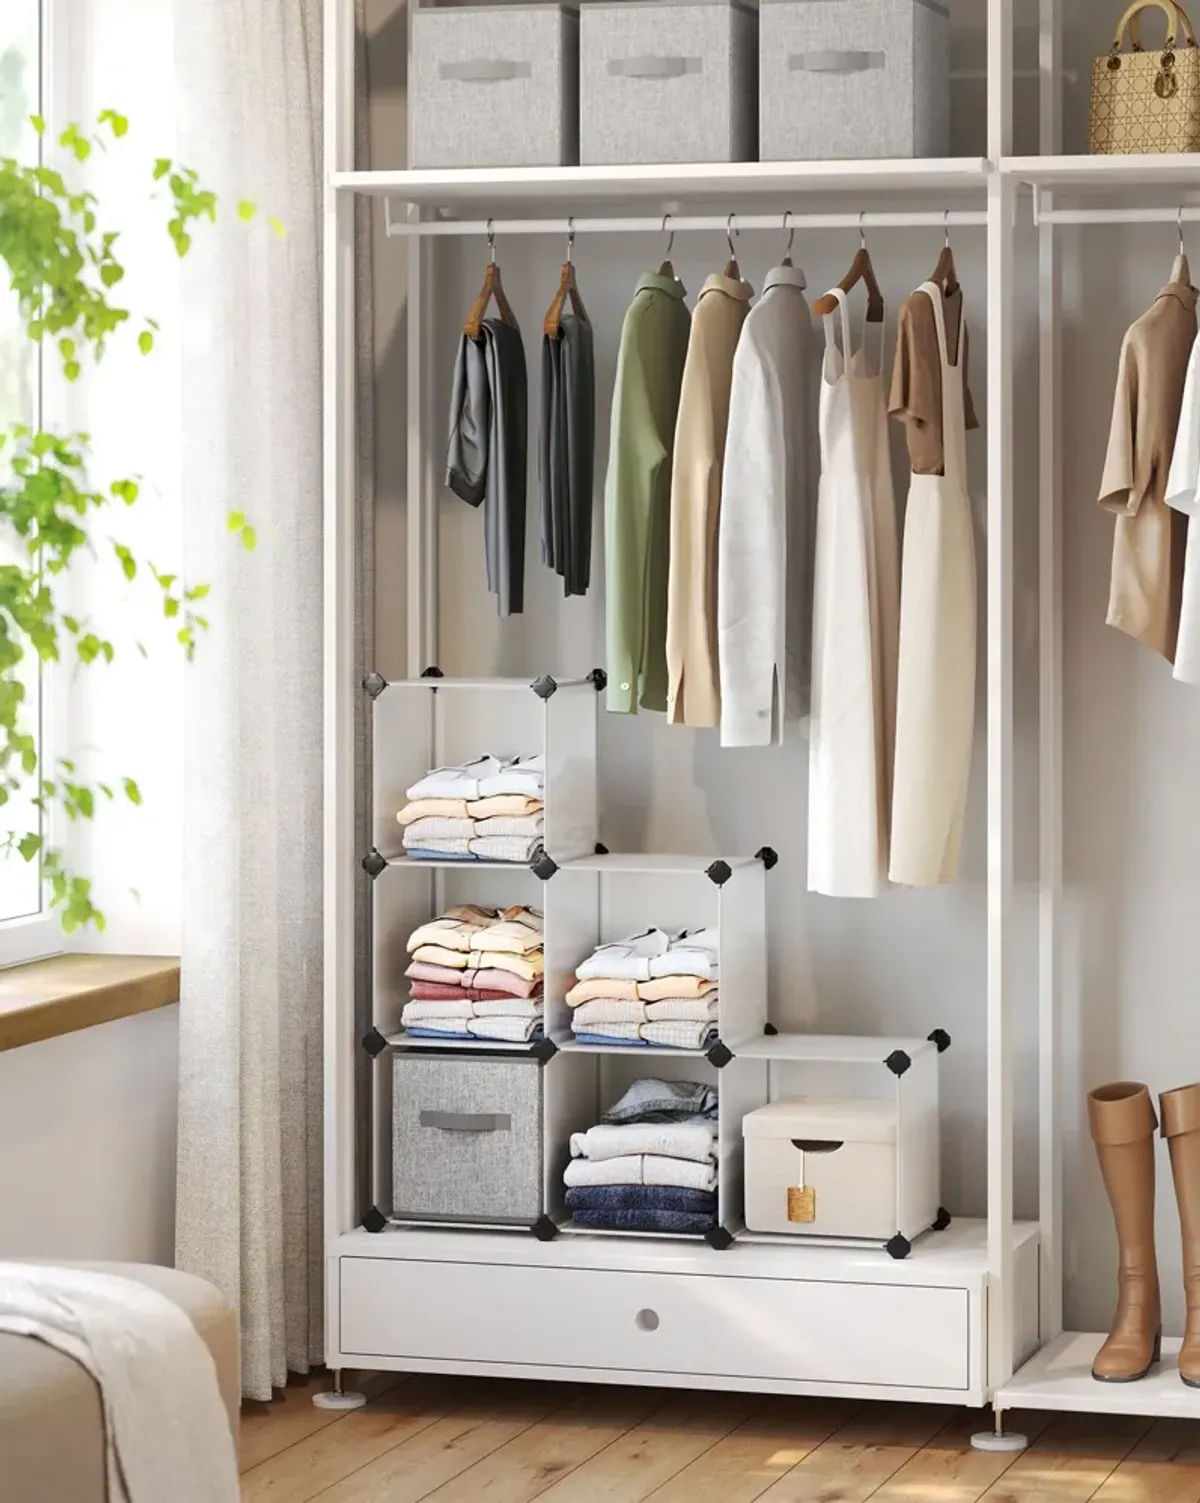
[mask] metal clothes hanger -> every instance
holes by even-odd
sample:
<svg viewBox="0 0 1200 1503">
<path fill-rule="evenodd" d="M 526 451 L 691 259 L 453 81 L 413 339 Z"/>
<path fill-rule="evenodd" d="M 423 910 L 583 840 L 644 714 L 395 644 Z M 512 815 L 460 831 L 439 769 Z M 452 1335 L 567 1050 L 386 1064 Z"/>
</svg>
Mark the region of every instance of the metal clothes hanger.
<svg viewBox="0 0 1200 1503">
<path fill-rule="evenodd" d="M 780 264 L 784 267 L 790 268 L 794 265 L 791 253 L 795 237 L 795 227 L 790 225 L 790 211 L 784 211 L 782 229 L 788 236 L 784 254 Z"/>
<path fill-rule="evenodd" d="M 949 210 L 945 210 L 945 232 L 944 245 L 932 274 L 929 280 L 938 285 L 945 297 L 953 297 L 959 290 L 954 255 L 951 245 L 949 229 Z"/>
<path fill-rule="evenodd" d="M 1191 278 L 1189 261 L 1186 252 L 1183 229 L 1183 210 L 1181 205 L 1178 210 L 1178 218 L 1179 250 L 1174 262 L 1170 279 L 1172 283 L 1181 283 L 1187 286 L 1191 286 Z"/>
<path fill-rule="evenodd" d="M 553 339 L 561 338 L 563 313 L 569 298 L 573 313 L 582 323 L 590 322 L 577 286 L 573 255 L 575 231 L 573 218 L 568 218 L 568 239 L 566 259 L 561 269 L 559 284 L 543 322 L 543 333 Z"/>
<path fill-rule="evenodd" d="M 870 322 L 878 323 L 884 320 L 884 299 L 876 277 L 867 244 L 863 224 L 865 215 L 860 211 L 859 220 L 860 248 L 855 255 L 847 272 L 838 285 L 841 293 L 848 293 L 861 281 L 865 283 L 868 293 L 866 318 Z M 814 315 L 823 316 L 833 313 L 837 308 L 839 300 L 830 293 L 823 296 L 814 302 L 812 309 Z"/>
<path fill-rule="evenodd" d="M 729 252 L 729 259 L 725 265 L 723 272 L 724 277 L 741 281 L 741 274 L 732 238 L 739 233 L 733 225 L 734 214 L 730 213 L 727 218 L 726 231 L 726 236 Z"/>
<path fill-rule="evenodd" d="M 490 217 L 487 223 L 487 235 L 489 250 L 489 261 L 486 269 L 482 288 L 463 325 L 463 333 L 476 340 L 480 337 L 488 306 L 494 297 L 501 321 L 514 328 L 519 328 L 517 319 L 503 289 L 500 267 L 495 258 L 495 236 L 493 221 Z"/>
<path fill-rule="evenodd" d="M 671 217 L 670 213 L 664 213 L 662 223 L 662 233 L 668 234 L 668 240 L 666 254 L 658 269 L 658 275 L 676 279 L 676 274 L 670 257 L 673 248 L 674 236 L 674 230 L 668 231 L 668 224 Z"/>
</svg>

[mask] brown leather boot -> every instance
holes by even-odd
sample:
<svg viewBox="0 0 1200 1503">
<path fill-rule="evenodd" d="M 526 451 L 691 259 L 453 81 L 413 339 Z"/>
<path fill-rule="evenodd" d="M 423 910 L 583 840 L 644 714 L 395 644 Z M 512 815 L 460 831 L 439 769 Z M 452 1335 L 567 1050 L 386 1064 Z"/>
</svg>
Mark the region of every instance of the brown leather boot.
<svg viewBox="0 0 1200 1503">
<path fill-rule="evenodd" d="M 1100 1381 L 1125 1382 L 1142 1379 L 1161 1355 L 1161 1305 L 1154 1241 L 1155 1168 L 1154 1137 L 1157 1123 L 1150 1093 L 1144 1084 L 1121 1082 L 1101 1087 L 1088 1094 L 1088 1107 L 1091 1132 L 1114 1217 L 1119 1251 L 1118 1302 L 1110 1334 L 1092 1366 L 1092 1376 Z"/>
<path fill-rule="evenodd" d="M 1182 1261 L 1186 1306 L 1186 1327 L 1178 1364 L 1180 1377 L 1185 1384 L 1200 1389 L 1200 1083 L 1162 1093 L 1160 1100 L 1163 1134 L 1168 1141 L 1182 1234 Z"/>
</svg>

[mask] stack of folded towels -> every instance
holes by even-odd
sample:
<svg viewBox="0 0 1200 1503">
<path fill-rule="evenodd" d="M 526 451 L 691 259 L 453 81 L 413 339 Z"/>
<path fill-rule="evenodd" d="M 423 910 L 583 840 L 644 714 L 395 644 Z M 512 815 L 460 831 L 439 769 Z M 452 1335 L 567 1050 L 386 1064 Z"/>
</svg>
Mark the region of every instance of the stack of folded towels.
<svg viewBox="0 0 1200 1503">
<path fill-rule="evenodd" d="M 544 833 L 544 756 L 536 755 L 509 759 L 484 756 L 464 766 L 435 769 L 407 790 L 407 803 L 396 816 L 404 830 L 403 843 L 409 858 L 529 862 L 542 846 Z"/>
<path fill-rule="evenodd" d="M 717 1168 L 715 1152 L 718 1104 L 717 1088 L 702 1083 L 643 1079 L 636 1081 L 604 1115 L 601 1124 L 570 1137 L 571 1159 L 564 1173 L 567 1206 L 577 1227 L 703 1235 L 717 1224 Z"/>
<path fill-rule="evenodd" d="M 686 930 L 673 937 L 660 930 L 653 929 L 617 944 L 602 945 L 576 969 L 577 982 L 564 998 L 572 1010 L 572 1029 L 580 1043 L 654 1045 L 691 1049 L 707 1048 L 716 1038 L 718 1014 L 718 931 L 714 929 Z"/>
<path fill-rule="evenodd" d="M 543 1011 L 543 937 L 541 913 L 522 906 L 499 911 L 463 904 L 413 931 L 406 945 L 412 959 L 405 973 L 411 984 L 411 998 L 402 1011 L 402 1023 L 407 1034 L 450 1041 L 480 1039 L 526 1043 L 541 1035 Z"/>
</svg>

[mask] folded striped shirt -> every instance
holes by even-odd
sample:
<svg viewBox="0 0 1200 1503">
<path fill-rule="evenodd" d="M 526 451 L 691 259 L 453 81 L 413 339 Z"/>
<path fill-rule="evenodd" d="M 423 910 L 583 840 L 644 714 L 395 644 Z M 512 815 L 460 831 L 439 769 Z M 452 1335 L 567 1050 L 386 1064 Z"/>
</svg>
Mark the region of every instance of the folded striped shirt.
<svg viewBox="0 0 1200 1503">
<path fill-rule="evenodd" d="M 541 837 L 505 836 L 485 836 L 473 838 L 469 844 L 469 853 L 481 860 L 528 864 L 542 845 Z"/>
<path fill-rule="evenodd" d="M 487 925 L 477 926 L 468 937 L 469 948 L 474 951 L 522 954 L 542 948 L 543 932 L 541 916 L 528 911 L 524 916 L 497 921 Z"/>
<path fill-rule="evenodd" d="M 473 1016 L 473 1003 L 468 999 L 454 1001 L 444 1000 L 431 1001 L 421 1000 L 409 1001 L 402 1010 L 401 1019 L 403 1025 L 407 1026 L 410 1022 L 431 1019 L 465 1019 Z"/>
<path fill-rule="evenodd" d="M 541 999 L 509 997 L 476 1001 L 474 1009 L 474 1017 L 504 1017 L 541 1018 L 543 1011 Z"/>
<path fill-rule="evenodd" d="M 497 817 L 477 819 L 474 825 L 474 836 L 481 838 L 510 837 L 542 838 L 544 833 L 544 817 L 540 814 L 521 817 Z"/>
<path fill-rule="evenodd" d="M 586 1030 L 592 1025 L 600 1023 L 625 1023 L 638 1024 L 647 1020 L 646 1005 L 639 1002 L 619 1000 L 610 998 L 600 998 L 583 1003 L 574 1010 L 570 1024 L 575 1031 Z"/>
<path fill-rule="evenodd" d="M 701 1049 L 716 1040 L 716 1029 L 711 1021 L 688 1022 L 684 1021 L 661 1021 L 643 1024 L 641 1028 L 641 1037 L 649 1044 L 685 1049 Z"/>
<path fill-rule="evenodd" d="M 507 1016 L 490 1016 L 472 1018 L 467 1026 L 473 1036 L 483 1039 L 491 1039 L 514 1042 L 528 1042 L 542 1027 L 541 1017 L 526 1018 Z"/>
<path fill-rule="evenodd" d="M 483 931 L 495 922 L 496 916 L 494 912 L 482 909 L 464 907 L 421 925 L 408 937 L 407 948 L 410 952 L 425 944 L 434 944 L 458 951 L 470 951 L 472 934 Z"/>
<path fill-rule="evenodd" d="M 645 1004 L 645 1018 L 647 1022 L 682 1021 L 694 1022 L 715 1021 L 718 1017 L 718 997 L 714 994 L 708 997 L 696 999 L 672 999 Z"/>
<path fill-rule="evenodd" d="M 481 970 L 492 969 L 504 971 L 530 981 L 535 980 L 543 974 L 544 966 L 544 956 L 540 948 L 523 955 L 501 952 L 472 952 L 471 958 Z"/>
<path fill-rule="evenodd" d="M 475 833 L 475 823 L 469 818 L 437 818 L 423 818 L 405 828 L 402 839 L 405 848 L 413 846 L 431 848 L 445 840 L 469 840 Z"/>
<path fill-rule="evenodd" d="M 409 843 L 406 832 L 404 843 L 406 853 L 415 859 L 440 857 L 472 859 L 471 842 L 467 837 L 430 837 L 419 842 Z"/>
</svg>

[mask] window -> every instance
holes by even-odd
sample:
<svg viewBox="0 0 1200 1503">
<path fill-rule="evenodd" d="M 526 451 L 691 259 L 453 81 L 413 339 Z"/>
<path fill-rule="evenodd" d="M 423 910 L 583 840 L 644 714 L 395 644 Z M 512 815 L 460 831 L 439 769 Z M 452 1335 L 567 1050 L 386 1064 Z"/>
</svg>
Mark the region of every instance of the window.
<svg viewBox="0 0 1200 1503">
<path fill-rule="evenodd" d="M 0 155 L 35 160 L 42 145 L 28 118 L 41 111 L 43 95 L 43 0 L 2 0 L 0 7 Z M 15 855 L 0 855 L 0 964 L 59 948 L 49 916 L 45 911 L 40 866 Z M 0 431 L 19 423 L 38 425 L 42 420 L 41 361 L 38 350 L 26 337 L 5 278 L 0 272 Z M 42 732 L 44 686 L 36 659 L 27 660 L 26 692 L 27 726 L 37 736 L 40 757 L 45 744 Z M 39 829 L 39 816 L 32 803 L 32 779 L 28 796 L 10 801 L 0 817 L 3 832 Z M 0 564 L 16 557 L 14 539 L 0 534 Z"/>
</svg>

